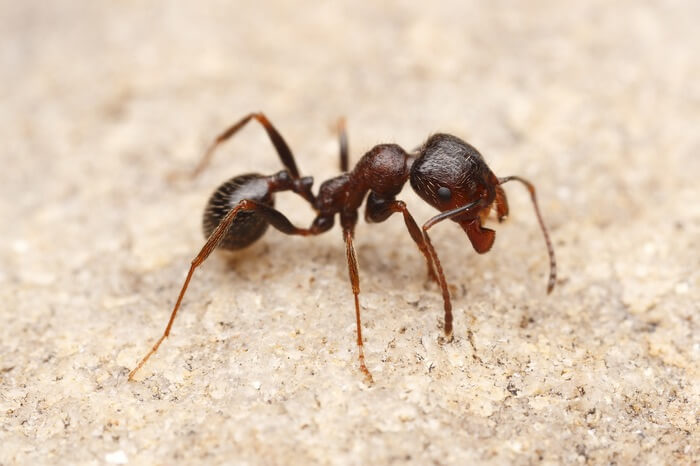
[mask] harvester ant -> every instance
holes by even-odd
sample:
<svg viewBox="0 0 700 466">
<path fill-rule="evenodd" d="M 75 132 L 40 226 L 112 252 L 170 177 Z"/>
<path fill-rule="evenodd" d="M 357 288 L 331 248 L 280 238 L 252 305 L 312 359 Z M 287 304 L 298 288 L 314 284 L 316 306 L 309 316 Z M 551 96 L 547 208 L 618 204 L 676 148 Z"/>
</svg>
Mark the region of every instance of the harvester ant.
<svg viewBox="0 0 700 466">
<path fill-rule="evenodd" d="M 193 175 L 200 173 L 209 163 L 216 148 L 235 134 L 251 120 L 259 122 L 266 131 L 285 168 L 272 175 L 266 176 L 254 173 L 237 176 L 223 183 L 211 196 L 204 212 L 203 225 L 206 243 L 193 260 L 164 332 L 152 348 L 129 374 L 129 381 L 156 351 L 169 333 L 195 269 L 203 263 L 216 247 L 232 250 L 245 248 L 260 238 L 270 226 L 288 235 L 314 236 L 331 230 L 337 213 L 341 225 L 354 300 L 360 368 L 369 382 L 373 379 L 365 363 L 359 300 L 360 286 L 357 261 L 353 244 L 353 237 L 359 209 L 366 197 L 365 220 L 371 223 L 383 222 L 394 213 L 402 214 L 407 230 L 426 260 L 429 277 L 440 286 L 444 304 L 444 331 L 447 341 L 452 339 L 453 322 L 452 309 L 448 287 L 439 258 L 431 242 L 428 230 L 439 222 L 449 219 L 457 223 L 463 229 L 477 253 L 482 254 L 490 251 L 495 239 L 495 231 L 482 225 L 493 207 L 500 222 L 508 216 L 508 203 L 502 184 L 512 180 L 519 181 L 528 189 L 548 250 L 550 265 L 547 293 L 551 292 L 555 284 L 556 266 L 553 248 L 538 206 L 534 186 L 528 181 L 518 176 L 496 177 L 475 148 L 457 137 L 447 134 L 434 134 L 421 146 L 410 153 L 395 144 L 377 144 L 361 158 L 352 171 L 348 171 L 348 146 L 344 123 L 339 123 L 341 174 L 322 183 L 316 196 L 312 192 L 313 177 L 300 176 L 293 154 L 284 139 L 263 113 L 251 113 L 221 133 L 208 148 Z M 274 192 L 292 191 L 307 201 L 317 214 L 309 228 L 298 228 L 274 207 Z M 440 211 L 419 228 L 404 202 L 395 198 L 409 179 L 412 187 L 421 198 Z"/>
</svg>

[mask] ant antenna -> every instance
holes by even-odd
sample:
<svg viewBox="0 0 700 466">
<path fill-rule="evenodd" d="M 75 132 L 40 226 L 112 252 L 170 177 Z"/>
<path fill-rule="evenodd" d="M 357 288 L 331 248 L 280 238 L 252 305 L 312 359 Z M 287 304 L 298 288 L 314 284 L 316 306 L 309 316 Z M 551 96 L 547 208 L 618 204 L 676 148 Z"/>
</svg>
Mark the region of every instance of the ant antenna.
<svg viewBox="0 0 700 466">
<path fill-rule="evenodd" d="M 508 177 L 498 178 L 500 185 L 512 180 L 518 181 L 526 186 L 530 194 L 534 207 L 536 215 L 544 237 L 549 255 L 550 265 L 550 271 L 547 288 L 547 294 L 551 293 L 555 285 L 556 277 L 556 262 L 554 252 L 548 232 L 541 215 L 537 202 L 535 188 L 533 184 L 526 180 L 518 176 L 506 176 Z"/>
</svg>

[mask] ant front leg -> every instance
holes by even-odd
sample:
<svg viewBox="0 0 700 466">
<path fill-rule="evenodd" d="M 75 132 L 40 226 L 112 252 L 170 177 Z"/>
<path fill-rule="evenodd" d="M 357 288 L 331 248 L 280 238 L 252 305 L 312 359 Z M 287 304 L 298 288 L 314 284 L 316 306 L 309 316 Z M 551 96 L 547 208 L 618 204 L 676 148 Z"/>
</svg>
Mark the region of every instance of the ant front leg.
<svg viewBox="0 0 700 466">
<path fill-rule="evenodd" d="M 341 215 L 341 220 L 346 248 L 346 256 L 354 299 L 356 317 L 357 337 L 357 342 L 359 355 L 360 369 L 365 375 L 366 379 L 369 384 L 373 384 L 373 378 L 365 363 L 365 358 L 363 348 L 362 329 L 360 313 L 359 296 L 360 290 L 358 264 L 353 244 L 353 235 L 354 227 L 357 221 L 357 213 L 353 215 Z"/>
<path fill-rule="evenodd" d="M 452 217 L 463 214 L 481 206 L 481 201 L 477 200 L 464 206 L 448 211 L 439 214 L 430 219 L 424 224 L 422 228 L 427 247 L 433 259 L 438 275 L 445 304 L 445 328 L 444 328 L 446 339 L 450 342 L 453 338 L 453 319 L 451 302 L 449 292 L 442 267 L 436 251 L 433 246 L 428 233 L 428 229 L 439 222 Z"/>
<path fill-rule="evenodd" d="M 382 199 L 373 193 L 369 194 L 366 206 L 366 220 L 369 222 L 380 222 L 385 220 L 394 213 L 402 212 L 406 226 L 412 238 L 426 259 L 429 277 L 434 280 L 440 286 L 443 298 L 445 317 L 445 325 L 444 329 L 447 341 L 452 339 L 453 320 L 451 300 L 448 287 L 442 267 L 438 256 L 434 248 L 426 231 L 422 233 L 403 201 L 391 200 L 386 200 Z"/>
<path fill-rule="evenodd" d="M 385 221 L 394 213 L 402 213 L 407 230 L 423 255 L 426 259 L 428 276 L 437 283 L 442 286 L 438 277 L 435 273 L 433 264 L 433 260 L 425 240 L 420 229 L 403 201 L 398 201 L 393 198 L 389 199 L 384 199 L 372 191 L 367 198 L 365 214 L 365 220 L 369 223 L 379 223 Z"/>
<path fill-rule="evenodd" d="M 273 208 L 257 201 L 245 199 L 240 201 L 236 206 L 228 212 L 209 236 L 205 244 L 196 257 L 192 260 L 190 268 L 173 309 L 164 332 L 151 349 L 141 360 L 135 368 L 129 373 L 128 380 L 132 380 L 136 373 L 158 349 L 161 344 L 169 335 L 174 321 L 195 269 L 202 264 L 225 237 L 239 214 L 243 212 L 253 212 L 263 218 L 276 229 L 286 234 L 306 236 L 318 234 L 329 229 L 332 225 L 315 222 L 310 229 L 297 228 L 280 212 Z"/>
</svg>

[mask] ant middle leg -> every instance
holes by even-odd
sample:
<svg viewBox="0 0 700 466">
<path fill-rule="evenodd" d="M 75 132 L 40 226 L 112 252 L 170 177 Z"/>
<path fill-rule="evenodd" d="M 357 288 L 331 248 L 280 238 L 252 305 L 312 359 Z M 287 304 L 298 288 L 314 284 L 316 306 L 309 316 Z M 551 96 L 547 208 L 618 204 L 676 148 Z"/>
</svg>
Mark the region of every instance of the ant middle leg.
<svg viewBox="0 0 700 466">
<path fill-rule="evenodd" d="M 343 226 L 343 232 L 346 249 L 346 257 L 348 265 L 349 276 L 351 283 L 354 299 L 356 319 L 358 355 L 361 370 L 364 374 L 366 379 L 369 384 L 373 384 L 373 378 L 366 365 L 363 347 L 362 328 L 360 313 L 359 296 L 360 290 L 358 264 L 353 244 L 353 230 L 357 217 L 355 214 L 354 219 L 350 218 L 341 218 Z"/>
<path fill-rule="evenodd" d="M 408 210 L 405 202 L 399 200 L 382 198 L 372 191 L 366 201 L 365 218 L 368 223 L 379 223 L 385 221 L 394 213 L 402 213 L 407 230 L 423 255 L 426 260 L 428 276 L 440 286 L 439 277 L 435 274 L 432 257 L 429 251 L 420 229 L 412 216 Z"/>
<path fill-rule="evenodd" d="M 209 236 L 204 246 L 193 260 L 170 316 L 168 323 L 163 333 L 148 353 L 143 357 L 135 368 L 129 373 L 128 380 L 132 380 L 136 373 L 158 349 L 161 344 L 169 335 L 174 321 L 194 272 L 209 256 L 214 250 L 225 238 L 236 219 L 242 212 L 251 212 L 262 217 L 272 226 L 285 234 L 306 236 L 318 234 L 329 229 L 332 225 L 323 224 L 323 228 L 318 226 L 322 224 L 316 221 L 311 228 L 305 229 L 295 227 L 282 213 L 267 205 L 257 201 L 245 199 L 240 201 L 236 206 L 228 212 Z"/>
</svg>

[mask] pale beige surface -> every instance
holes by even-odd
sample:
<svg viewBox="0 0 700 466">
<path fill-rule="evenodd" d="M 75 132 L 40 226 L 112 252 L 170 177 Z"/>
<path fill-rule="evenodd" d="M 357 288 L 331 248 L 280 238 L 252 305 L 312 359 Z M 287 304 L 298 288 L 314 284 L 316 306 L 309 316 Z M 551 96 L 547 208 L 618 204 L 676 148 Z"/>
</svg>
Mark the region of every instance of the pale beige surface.
<svg viewBox="0 0 700 466">
<path fill-rule="evenodd" d="M 700 5 L 696 1 L 460 2 L 427 7 L 418 2 L 352 3 L 235 2 L 0 2 L 0 147 L 3 169 L 0 178 L 0 464 L 241 464 L 534 463 L 689 464 L 699 461 L 700 259 L 700 133 Z M 359 224 L 357 235 L 367 359 L 377 383 L 366 387 L 357 368 L 352 300 L 339 230 L 307 240 L 271 232 L 250 250 L 233 256 L 214 254 L 194 280 L 172 336 L 131 384 L 125 375 L 162 330 L 191 258 L 201 245 L 200 214 L 209 192 L 227 177 L 249 171 L 274 172 L 280 166 L 260 128 L 249 128 L 219 154 L 212 168 L 194 183 L 167 184 L 168 171 L 192 167 L 208 141 L 223 127 L 247 111 L 264 109 L 291 143 L 302 171 L 320 182 L 337 172 L 337 145 L 329 126 L 340 114 L 348 117 L 353 161 L 377 142 L 396 142 L 411 149 L 433 131 L 450 131 L 476 144 L 498 175 L 520 174 L 535 180 L 558 254 L 560 277 L 553 295 L 545 296 L 546 254 L 524 189 L 507 185 L 513 216 L 501 226 L 493 252 L 477 257 L 458 227 L 442 224 L 433 235 L 454 293 L 456 342 L 440 346 L 441 299 L 434 285 L 426 283 L 424 264 L 398 217 L 382 225 Z M 283 195 L 277 204 L 298 224 L 308 224 L 313 213 L 294 198 Z M 402 194 L 420 223 L 434 213 L 407 188 Z M 466 338 L 473 330 L 476 355 Z"/>
</svg>

